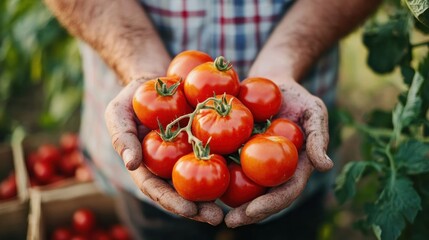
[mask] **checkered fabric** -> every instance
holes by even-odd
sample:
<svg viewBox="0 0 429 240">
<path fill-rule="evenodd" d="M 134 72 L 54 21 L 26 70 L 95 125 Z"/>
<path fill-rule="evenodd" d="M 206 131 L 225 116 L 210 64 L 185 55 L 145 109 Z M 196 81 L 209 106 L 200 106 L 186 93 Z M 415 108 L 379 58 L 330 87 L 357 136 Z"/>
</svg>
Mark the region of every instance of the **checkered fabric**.
<svg viewBox="0 0 429 240">
<path fill-rule="evenodd" d="M 269 1 L 257 0 L 155 0 L 142 0 L 142 6 L 149 15 L 158 30 L 165 45 L 172 56 L 184 50 L 195 49 L 206 52 L 213 57 L 222 55 L 232 62 L 241 79 L 244 79 L 254 59 L 275 25 L 287 11 L 293 1 L 287 0 L 273 0 Z M 113 72 L 105 65 L 100 57 L 88 46 L 82 43 L 81 48 L 85 81 L 84 100 L 81 125 L 81 137 L 83 145 L 97 172 L 96 179 L 107 190 L 112 190 L 111 184 L 126 189 L 142 199 L 147 199 L 134 184 L 122 161 L 111 146 L 111 141 L 104 123 L 104 111 L 109 101 L 117 95 L 121 88 Z M 301 82 L 309 91 L 323 99 L 328 106 L 332 105 L 334 101 L 338 58 L 337 48 L 335 47 L 323 55 L 308 74 Z M 309 194 L 324 182 L 318 174 L 314 175 L 307 187 L 305 195 Z"/>
</svg>

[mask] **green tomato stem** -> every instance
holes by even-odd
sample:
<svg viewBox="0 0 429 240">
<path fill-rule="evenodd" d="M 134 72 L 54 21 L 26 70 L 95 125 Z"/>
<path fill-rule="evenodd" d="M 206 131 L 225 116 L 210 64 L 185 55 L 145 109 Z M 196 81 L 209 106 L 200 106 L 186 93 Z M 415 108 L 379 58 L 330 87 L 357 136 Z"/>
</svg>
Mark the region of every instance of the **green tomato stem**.
<svg viewBox="0 0 429 240">
<path fill-rule="evenodd" d="M 425 42 L 416 43 L 411 45 L 412 48 L 423 46 L 429 46 L 429 41 L 425 41 Z"/>
<path fill-rule="evenodd" d="M 185 131 L 188 136 L 188 141 L 193 147 L 195 156 L 199 159 L 207 160 L 211 158 L 209 147 L 209 140 L 205 146 L 203 145 L 202 141 L 193 135 L 192 130 L 192 123 L 195 116 L 200 110 L 206 108 L 206 104 L 210 101 L 219 101 L 214 97 L 210 97 L 205 100 L 197 105 L 194 111 L 188 114 L 181 116 L 177 118 L 166 126 L 166 132 L 171 132 L 172 127 L 177 124 L 183 119 L 188 118 L 188 122 L 186 126 L 175 131 L 173 135 L 165 141 L 170 141 L 176 137 L 180 132 Z"/>
<path fill-rule="evenodd" d="M 181 80 L 174 84 L 169 87 L 160 79 L 159 78 L 156 80 L 155 87 L 155 88 L 158 94 L 162 96 L 172 96 L 176 93 L 179 86 L 181 82 Z"/>
<path fill-rule="evenodd" d="M 231 69 L 232 67 L 232 63 L 230 61 L 226 61 L 224 57 L 222 56 L 220 56 L 216 58 L 214 62 L 214 67 L 215 65 L 216 69 L 223 72 L 223 71 L 227 71 Z"/>
</svg>

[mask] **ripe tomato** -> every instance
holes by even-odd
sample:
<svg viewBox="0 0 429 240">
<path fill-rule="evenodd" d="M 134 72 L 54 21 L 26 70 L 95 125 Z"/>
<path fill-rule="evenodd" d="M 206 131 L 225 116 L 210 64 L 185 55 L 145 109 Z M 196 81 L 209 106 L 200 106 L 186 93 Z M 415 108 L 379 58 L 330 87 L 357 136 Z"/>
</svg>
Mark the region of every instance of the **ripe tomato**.
<svg viewBox="0 0 429 240">
<path fill-rule="evenodd" d="M 279 112 L 282 102 L 282 95 L 280 90 L 278 86 L 272 81 L 268 79 L 259 77 L 253 78 L 248 78 L 241 82 L 240 89 L 238 96 L 239 100 L 252 112 L 255 122 L 263 122 L 277 114 Z"/>
<path fill-rule="evenodd" d="M 222 154 L 229 154 L 236 151 L 251 135 L 253 127 L 253 117 L 249 109 L 245 106 L 236 98 L 230 95 L 226 95 L 226 101 L 228 103 L 232 100 L 229 113 L 227 109 L 224 113 L 214 109 L 203 109 L 197 114 L 196 114 L 192 123 L 192 133 L 205 144 L 206 144 L 210 138 L 210 152 L 224 155 Z M 216 108 L 215 103 L 211 100 L 207 105 L 207 106 Z M 217 96 L 217 99 L 221 99 L 223 96 Z M 221 107 L 220 110 L 225 110 L 225 107 Z M 227 114 L 225 116 L 221 115 L 225 113 Z"/>
<path fill-rule="evenodd" d="M 173 167 L 179 158 L 188 153 L 192 152 L 192 145 L 188 141 L 188 136 L 186 132 L 182 132 L 172 141 L 164 141 L 158 132 L 153 130 L 145 136 L 142 142 L 143 158 L 143 162 L 150 171 L 156 175 L 167 179 L 171 178 L 172 172 Z"/>
<path fill-rule="evenodd" d="M 39 155 L 37 151 L 33 151 L 29 153 L 26 158 L 26 166 L 29 172 L 29 174 L 33 176 L 34 174 L 33 170 L 36 162 L 41 161 L 41 157 Z"/>
<path fill-rule="evenodd" d="M 38 154 L 40 158 L 41 161 L 46 162 L 52 165 L 54 165 L 58 162 L 61 157 L 61 153 L 59 149 L 55 146 L 51 144 L 43 144 L 39 146 L 38 150 Z"/>
<path fill-rule="evenodd" d="M 213 60 L 209 55 L 203 52 L 195 50 L 188 50 L 180 53 L 174 57 L 170 63 L 168 68 L 167 71 L 167 76 L 176 76 L 184 80 L 187 76 L 190 71 L 197 66 L 206 62 L 212 62 Z"/>
<path fill-rule="evenodd" d="M 174 187 L 179 194 L 184 198 L 190 201 L 213 201 L 222 195 L 227 189 L 230 179 L 225 159 L 220 155 L 214 154 L 210 155 L 209 159 L 198 159 L 192 152 L 179 159 L 173 167 L 172 180 Z"/>
<path fill-rule="evenodd" d="M 117 225 L 112 225 L 109 230 L 110 236 L 115 240 L 131 240 L 131 236 L 129 233 L 127 228 L 119 224 L 115 224 Z"/>
<path fill-rule="evenodd" d="M 17 188 L 16 177 L 14 172 L 11 172 L 9 176 L 1 182 L 0 183 L 0 200 L 4 200 L 14 198 L 16 195 L 17 197 Z"/>
<path fill-rule="evenodd" d="M 83 163 L 83 156 L 81 152 L 77 150 L 73 150 L 73 151 L 68 153 L 68 154 L 63 155 L 58 164 L 59 171 L 65 176 L 68 177 L 74 176 L 75 174 L 76 169 Z"/>
<path fill-rule="evenodd" d="M 266 187 L 261 186 L 257 184 L 247 177 L 244 173 L 240 165 L 231 162 L 228 166 L 230 177 L 230 182 L 226 191 L 220 198 L 221 201 L 227 205 L 234 208 L 239 206 L 254 199 L 259 196 L 265 193 Z"/>
<path fill-rule="evenodd" d="M 175 77 L 164 77 L 162 78 L 150 80 L 142 84 L 136 91 L 133 98 L 133 108 L 138 118 L 142 124 L 151 129 L 158 129 L 158 119 L 163 126 L 165 126 L 176 118 L 191 112 L 192 110 L 190 106 L 189 106 L 183 93 L 180 89 L 170 87 L 174 84 L 178 83 L 178 79 Z"/>
<path fill-rule="evenodd" d="M 59 227 L 55 229 L 52 234 L 51 237 L 52 240 L 69 240 L 71 239 L 73 235 L 72 231 L 68 228 L 64 227 Z"/>
<path fill-rule="evenodd" d="M 284 118 L 279 118 L 274 120 L 273 120 L 265 133 L 271 135 L 283 136 L 284 137 L 290 140 L 296 147 L 298 151 L 300 151 L 303 145 L 304 141 L 304 135 L 300 127 L 295 123 L 288 119 Z"/>
<path fill-rule="evenodd" d="M 68 153 L 78 149 L 79 145 L 79 139 L 77 134 L 73 133 L 65 133 L 61 135 L 60 140 L 60 147 L 63 152 Z"/>
<path fill-rule="evenodd" d="M 279 185 L 290 179 L 293 175 L 296 169 L 298 161 L 298 153 L 293 143 L 286 138 L 279 136 L 272 136 L 260 135 L 248 141 L 241 150 L 240 157 L 242 167 L 245 174 L 256 183 L 260 185 L 270 187 Z"/>
<path fill-rule="evenodd" d="M 90 169 L 85 165 L 82 164 L 82 165 L 77 168 L 75 172 L 75 178 L 79 181 L 83 182 L 90 181 L 93 179 L 92 176 Z"/>
<path fill-rule="evenodd" d="M 95 215 L 92 210 L 84 208 L 83 208 L 76 210 L 73 215 L 72 220 L 73 226 L 76 231 L 80 233 L 88 233 L 92 231 L 96 225 L 96 219 Z"/>
<path fill-rule="evenodd" d="M 194 107 L 199 103 L 212 96 L 215 94 L 221 94 L 226 93 L 235 96 L 238 94 L 240 86 L 238 75 L 229 63 L 225 61 L 223 57 L 219 57 L 213 62 L 207 62 L 197 66 L 187 76 L 184 83 L 184 93 L 189 103 Z"/>
<path fill-rule="evenodd" d="M 33 171 L 35 177 L 38 183 L 45 184 L 50 183 L 52 178 L 56 175 L 54 167 L 55 166 L 49 163 L 50 162 L 43 161 L 39 161 L 34 164 Z"/>
</svg>

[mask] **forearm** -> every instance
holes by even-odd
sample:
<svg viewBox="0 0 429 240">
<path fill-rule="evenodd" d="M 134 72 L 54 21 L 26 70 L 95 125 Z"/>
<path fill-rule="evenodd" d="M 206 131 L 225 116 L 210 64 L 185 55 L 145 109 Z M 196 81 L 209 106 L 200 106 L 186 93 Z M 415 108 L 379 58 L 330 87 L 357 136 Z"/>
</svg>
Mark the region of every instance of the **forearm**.
<svg viewBox="0 0 429 240">
<path fill-rule="evenodd" d="M 271 74 L 274 76 L 284 75 L 287 79 L 301 79 L 309 68 L 322 53 L 361 23 L 367 16 L 373 12 L 381 1 L 379 0 L 372 1 L 352 0 L 345 1 L 337 0 L 298 0 L 294 5 L 279 23 L 259 54 L 249 74 L 253 76 L 264 74 L 264 75 Z M 268 61 L 270 64 L 263 64 Z"/>
<path fill-rule="evenodd" d="M 149 19 L 142 8 L 136 0 L 93 0 L 89 1 L 85 0 L 44 0 L 47 6 L 70 33 L 86 42 L 94 48 L 101 56 L 104 60 L 116 73 L 121 80 L 126 83 L 135 78 L 145 76 L 150 77 L 165 74 L 170 58 L 157 33 Z"/>
</svg>

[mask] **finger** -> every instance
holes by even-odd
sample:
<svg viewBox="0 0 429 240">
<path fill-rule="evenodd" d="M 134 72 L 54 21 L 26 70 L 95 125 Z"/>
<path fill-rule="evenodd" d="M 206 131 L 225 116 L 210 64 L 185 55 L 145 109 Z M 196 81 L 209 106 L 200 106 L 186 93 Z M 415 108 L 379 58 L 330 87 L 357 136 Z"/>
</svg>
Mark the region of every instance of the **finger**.
<svg viewBox="0 0 429 240">
<path fill-rule="evenodd" d="M 131 176 L 135 183 L 143 193 L 149 197 L 154 201 L 167 210 L 173 213 L 186 217 L 195 217 L 198 213 L 198 209 L 196 204 L 190 201 L 184 199 L 165 181 L 157 177 L 150 172 L 147 168 L 141 165 L 135 170 L 130 172 Z"/>
<path fill-rule="evenodd" d="M 259 220 L 253 217 L 250 217 L 246 215 L 246 209 L 249 204 L 250 203 L 246 203 L 236 208 L 230 210 L 226 215 L 224 220 L 227 227 L 231 228 L 235 228 L 241 226 L 250 224 L 255 223 Z"/>
<path fill-rule="evenodd" d="M 304 112 L 303 117 L 303 127 L 307 138 L 306 141 L 306 149 L 307 155 L 309 159 L 312 163 L 315 168 L 320 171 L 327 171 L 333 167 L 333 163 L 331 159 L 327 156 L 326 151 L 329 142 L 328 121 L 328 115 L 326 107 L 323 102 L 323 101 L 318 98 L 317 97 L 311 107 L 307 108 Z"/>
<path fill-rule="evenodd" d="M 127 85 L 108 105 L 105 112 L 105 119 L 108 130 L 112 139 L 112 144 L 117 153 L 120 155 L 124 162 L 127 169 L 134 170 L 139 166 L 142 160 L 141 156 L 142 156 L 141 144 L 138 138 L 138 132 L 131 103 L 134 91 L 141 83 L 138 81 L 134 81 Z"/>
<path fill-rule="evenodd" d="M 196 216 L 192 217 L 192 219 L 197 221 L 204 222 L 208 223 L 214 226 L 219 225 L 223 220 L 223 212 L 221 208 L 219 206 L 212 202 L 202 202 L 204 203 L 199 203 L 197 204 L 198 208 L 198 213 Z"/>
<path fill-rule="evenodd" d="M 278 187 L 272 188 L 270 192 L 257 198 L 250 202 L 232 210 L 225 216 L 225 222 L 228 227 L 233 228 L 258 222 L 286 208 L 300 195 L 304 188 L 313 169 L 312 165 L 306 157 L 305 154 L 302 154 L 294 177 L 286 183 Z"/>
</svg>

